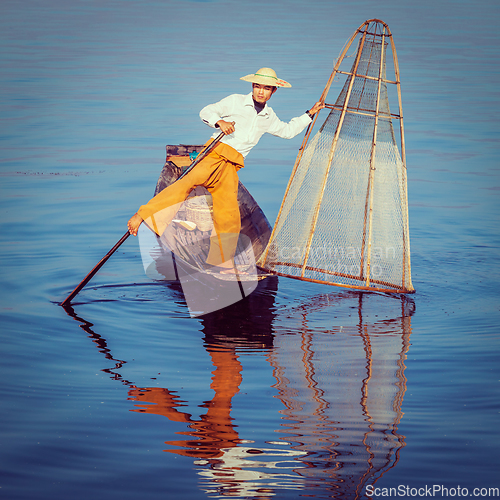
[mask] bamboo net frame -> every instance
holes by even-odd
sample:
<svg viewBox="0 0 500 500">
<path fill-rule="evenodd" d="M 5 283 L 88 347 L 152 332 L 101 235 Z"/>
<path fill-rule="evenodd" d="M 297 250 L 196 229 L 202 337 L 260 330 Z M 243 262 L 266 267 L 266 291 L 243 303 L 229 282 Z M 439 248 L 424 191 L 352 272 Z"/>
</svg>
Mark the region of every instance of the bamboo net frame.
<svg viewBox="0 0 500 500">
<path fill-rule="evenodd" d="M 302 280 L 356 289 L 397 293 L 412 293 L 407 193 L 406 160 L 399 66 L 392 34 L 387 24 L 376 18 L 362 24 L 349 39 L 336 62 L 320 99 L 330 113 L 316 134 L 311 135 L 318 121 L 318 112 L 307 130 L 294 165 L 268 246 L 257 264 L 267 272 Z M 345 82 L 335 104 L 325 102 L 335 77 L 345 76 Z M 357 50 L 350 70 L 341 69 L 350 47 L 357 39 Z M 398 113 L 390 113 L 389 98 L 396 99 L 387 89 L 396 87 Z M 387 79 L 387 48 L 390 44 L 394 79 Z M 399 125 L 399 137 L 394 133 L 393 120 Z"/>
</svg>

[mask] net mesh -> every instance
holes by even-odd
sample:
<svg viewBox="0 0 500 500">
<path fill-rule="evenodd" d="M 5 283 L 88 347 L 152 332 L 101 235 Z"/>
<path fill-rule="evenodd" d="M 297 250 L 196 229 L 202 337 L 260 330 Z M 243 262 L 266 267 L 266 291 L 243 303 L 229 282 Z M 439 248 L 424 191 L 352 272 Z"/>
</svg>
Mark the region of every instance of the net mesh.
<svg viewBox="0 0 500 500">
<path fill-rule="evenodd" d="M 390 113 L 388 86 L 399 86 L 398 77 L 388 82 L 386 74 L 386 57 L 390 34 L 386 25 L 380 22 L 367 22 L 358 29 L 358 47 L 351 71 L 343 72 L 348 76 L 334 105 L 326 105 L 330 111 L 325 121 L 315 134 L 308 133 L 300 152 L 280 210 L 267 251 L 258 264 L 266 270 L 278 274 L 306 280 L 364 289 L 380 289 L 398 292 L 412 292 L 409 249 L 406 171 L 393 125 L 393 117 L 401 128 L 402 116 Z M 400 130 L 398 136 L 404 148 L 404 137 Z M 338 60 L 334 75 L 342 61 Z M 392 63 L 397 69 L 397 60 Z"/>
</svg>

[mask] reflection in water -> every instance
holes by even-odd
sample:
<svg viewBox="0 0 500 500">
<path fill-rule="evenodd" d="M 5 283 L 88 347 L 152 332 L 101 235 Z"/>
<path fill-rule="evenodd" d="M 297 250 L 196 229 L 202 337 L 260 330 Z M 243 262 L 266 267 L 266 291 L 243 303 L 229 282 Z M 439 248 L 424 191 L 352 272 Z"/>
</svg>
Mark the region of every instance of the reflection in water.
<svg viewBox="0 0 500 500">
<path fill-rule="evenodd" d="M 265 280 L 264 288 L 226 309 L 200 318 L 205 336 L 205 346 L 213 365 L 211 388 L 216 395 L 208 402 L 189 402 L 207 410 L 197 416 L 182 410 L 187 404 L 175 392 L 175 388 L 137 387 L 121 378 L 115 371 L 115 377 L 130 386 L 129 398 L 137 403 L 132 411 L 162 415 L 172 421 L 186 423 L 186 430 L 177 433 L 177 439 L 166 441 L 168 452 L 193 458 L 202 481 L 201 488 L 210 495 L 265 499 L 283 490 L 306 490 L 314 496 L 357 498 L 363 495 L 366 485 L 373 484 L 388 470 L 396 465 L 405 438 L 397 430 L 403 414 L 401 407 L 406 388 L 405 361 L 408 349 L 414 303 L 405 297 L 392 298 L 373 294 L 353 293 L 320 295 L 294 308 L 280 309 L 274 304 L 277 280 Z M 271 430 L 265 446 L 259 446 L 238 433 L 238 424 L 231 415 L 233 397 L 239 392 L 244 372 L 237 353 L 245 351 L 265 356 L 276 382 L 272 387 L 283 406 L 277 428 Z M 87 325 L 87 331 L 109 359 L 113 359 L 102 340 Z M 323 327 L 328 321 L 338 323 L 328 328 Z M 115 360 L 117 370 L 124 361 Z"/>
<path fill-rule="evenodd" d="M 233 426 L 230 414 L 232 397 L 238 392 L 242 378 L 241 374 L 242 368 L 235 354 L 229 351 L 211 351 L 210 355 L 214 366 L 211 388 L 216 392 L 212 400 L 202 405 L 208 410 L 197 421 L 189 413 L 178 410 L 185 403 L 167 389 L 155 387 L 142 389 L 133 388 L 128 392 L 132 400 L 148 402 L 146 404 L 136 405 L 139 409 L 133 411 L 163 415 L 173 421 L 189 423 L 190 432 L 186 433 L 195 438 L 191 440 L 181 440 L 167 441 L 168 445 L 181 447 L 185 449 L 170 449 L 166 451 L 182 455 L 203 458 L 217 458 L 223 455 L 223 449 L 236 446 L 240 442 L 239 437 Z"/>
<path fill-rule="evenodd" d="M 125 385 L 129 386 L 131 383 L 123 378 L 117 371 L 122 368 L 126 361 L 114 358 L 111 351 L 108 347 L 107 342 L 103 337 L 92 330 L 93 323 L 89 322 L 76 314 L 76 313 L 71 305 L 65 305 L 63 308 L 67 314 L 80 323 L 79 327 L 86 332 L 91 340 L 95 343 L 101 353 L 103 353 L 107 359 L 115 363 L 115 367 L 102 369 L 103 372 L 110 374 L 112 379 L 121 381 Z"/>
<path fill-rule="evenodd" d="M 404 436 L 399 434 L 397 428 L 402 416 L 401 406 L 406 388 L 405 367 L 404 362 L 409 346 L 409 338 L 411 331 L 410 317 L 414 304 L 403 297 L 395 300 L 400 309 L 398 317 L 373 322 L 364 320 L 364 309 L 370 310 L 370 304 L 363 304 L 379 297 L 365 294 L 336 295 L 324 296 L 295 309 L 291 316 L 300 321 L 300 334 L 276 336 L 275 347 L 269 356 L 269 362 L 273 366 L 279 398 L 284 406 L 282 412 L 284 422 L 278 431 L 284 435 L 283 439 L 293 443 L 292 449 L 303 451 L 301 476 L 317 481 L 318 487 L 340 492 L 348 498 L 356 498 L 363 494 L 366 484 L 372 484 L 397 462 L 399 451 L 404 445 Z M 357 323 L 347 327 L 341 326 L 323 332 L 309 328 L 309 318 L 322 309 L 329 308 L 337 311 L 357 306 Z"/>
</svg>

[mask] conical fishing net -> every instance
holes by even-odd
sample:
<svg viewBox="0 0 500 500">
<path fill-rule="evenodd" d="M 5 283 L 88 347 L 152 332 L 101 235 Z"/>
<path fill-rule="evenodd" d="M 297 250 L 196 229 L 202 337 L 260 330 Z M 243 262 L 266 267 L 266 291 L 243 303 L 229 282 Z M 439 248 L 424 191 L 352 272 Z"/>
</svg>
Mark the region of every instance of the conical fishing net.
<svg viewBox="0 0 500 500">
<path fill-rule="evenodd" d="M 267 250 L 258 264 L 267 271 L 298 279 L 354 288 L 406 293 L 415 291 L 411 283 L 406 170 L 404 154 L 404 140 L 397 59 L 391 33 L 385 23 L 372 19 L 363 24 L 354 34 L 339 58 L 321 99 L 324 103 L 334 77 L 341 75 L 347 79 L 334 105 L 325 103 L 329 114 L 317 132 L 312 134 L 318 118 L 310 126 L 298 155 Z M 357 38 L 357 49 L 351 69 L 343 72 L 339 69 L 350 46 Z M 386 59 L 389 44 L 392 48 L 391 66 L 395 76 L 387 77 Z M 391 114 L 389 87 L 396 92 L 393 101 L 398 105 L 397 114 Z M 394 131 L 393 121 L 397 123 L 398 135 Z"/>
</svg>

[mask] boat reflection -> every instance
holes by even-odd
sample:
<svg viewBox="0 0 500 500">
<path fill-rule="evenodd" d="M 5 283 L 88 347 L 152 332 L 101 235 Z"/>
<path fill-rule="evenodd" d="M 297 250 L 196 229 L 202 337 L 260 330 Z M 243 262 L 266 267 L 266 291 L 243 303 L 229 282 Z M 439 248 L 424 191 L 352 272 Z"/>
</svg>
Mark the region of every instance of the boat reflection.
<svg viewBox="0 0 500 500">
<path fill-rule="evenodd" d="M 214 366 L 210 386 L 215 395 L 208 401 L 184 401 L 177 393 L 178 387 L 138 387 L 121 377 L 117 371 L 125 361 L 113 359 L 104 340 L 94 333 L 89 325 L 81 325 L 105 355 L 116 363 L 115 370 L 106 370 L 128 387 L 128 397 L 135 404 L 131 411 L 165 416 L 169 421 L 185 424 L 185 428 L 166 442 L 166 452 L 193 458 L 200 478 L 200 488 L 210 496 L 225 496 L 266 499 L 287 490 L 315 496 L 362 498 L 367 484 L 373 484 L 397 463 L 406 438 L 398 432 L 406 388 L 405 361 L 408 352 L 414 302 L 406 297 L 390 297 L 356 292 L 323 294 L 297 302 L 297 306 L 283 308 L 275 303 L 277 279 L 264 280 L 265 288 L 225 309 L 198 319 L 203 327 L 205 347 Z M 275 419 L 276 425 L 265 430 L 266 441 L 252 441 L 232 414 L 244 376 L 241 355 L 249 354 L 266 358 L 275 383 L 271 386 L 282 407 Z M 185 410 L 194 405 L 201 409 L 196 415 Z"/>
</svg>

